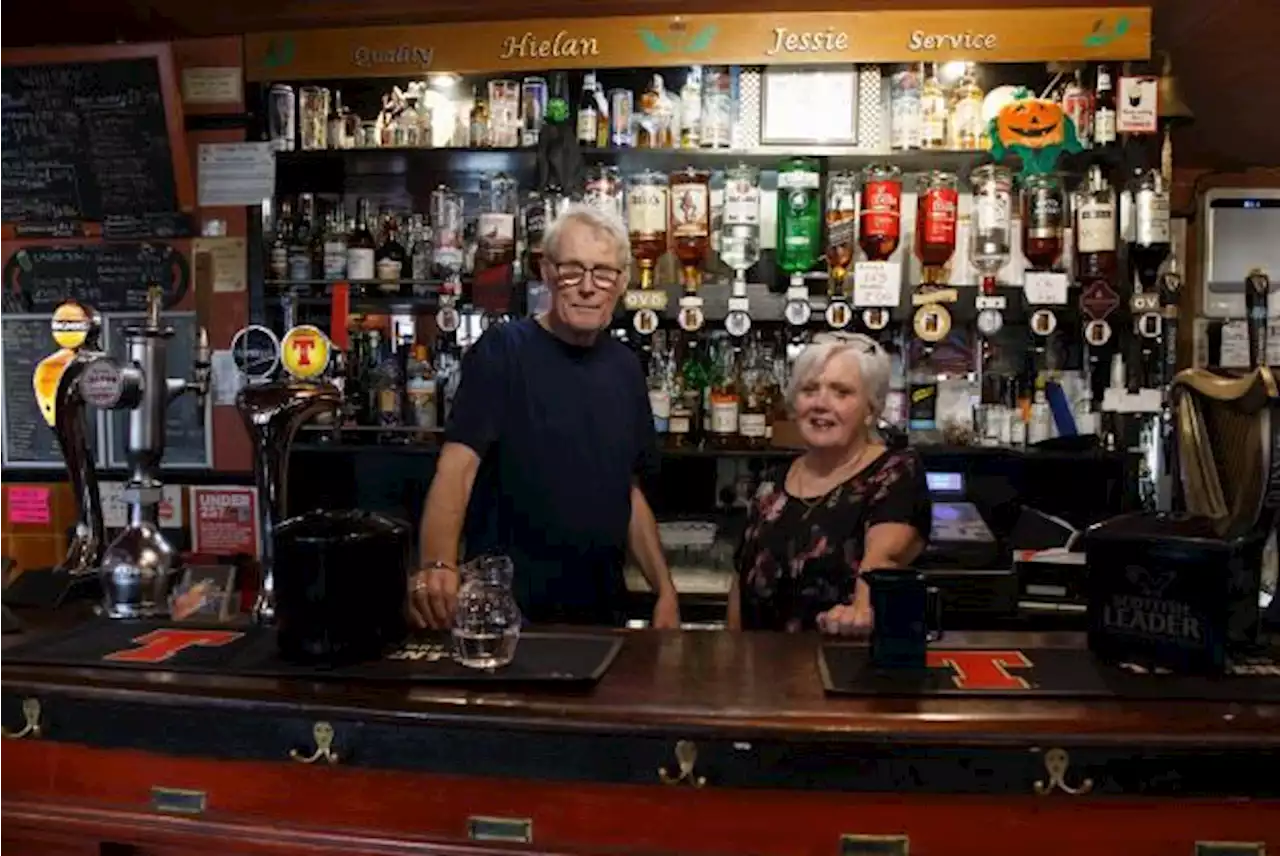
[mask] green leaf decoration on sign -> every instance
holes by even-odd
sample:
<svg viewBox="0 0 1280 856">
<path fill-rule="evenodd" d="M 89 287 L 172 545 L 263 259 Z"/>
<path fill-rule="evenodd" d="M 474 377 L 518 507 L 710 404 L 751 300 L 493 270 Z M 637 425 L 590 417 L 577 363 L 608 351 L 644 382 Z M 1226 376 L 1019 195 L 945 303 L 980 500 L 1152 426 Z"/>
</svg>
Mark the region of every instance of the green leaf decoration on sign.
<svg viewBox="0 0 1280 856">
<path fill-rule="evenodd" d="M 1114 29 L 1114 36 L 1117 38 L 1126 34 L 1129 28 L 1129 22 L 1127 17 L 1122 16 L 1118 20 Z"/>
<path fill-rule="evenodd" d="M 640 29 L 638 32 L 642 41 L 649 50 L 655 53 L 665 54 L 669 52 L 670 48 L 657 34 L 647 29 Z"/>
<path fill-rule="evenodd" d="M 688 45 L 688 51 L 692 53 L 700 52 L 708 48 L 716 35 L 718 28 L 713 24 L 709 24 L 695 35 Z"/>
<path fill-rule="evenodd" d="M 295 54 L 295 45 L 292 38 L 284 37 L 280 39 L 272 39 L 268 44 L 266 53 L 263 60 L 263 65 L 270 68 L 277 68 L 288 65 L 293 61 Z"/>
<path fill-rule="evenodd" d="M 1112 28 L 1108 29 L 1104 28 L 1104 19 L 1096 19 L 1089 35 L 1083 39 L 1085 46 L 1096 48 L 1105 46 L 1126 34 L 1129 30 L 1130 22 L 1127 16 L 1120 16 Z"/>
</svg>

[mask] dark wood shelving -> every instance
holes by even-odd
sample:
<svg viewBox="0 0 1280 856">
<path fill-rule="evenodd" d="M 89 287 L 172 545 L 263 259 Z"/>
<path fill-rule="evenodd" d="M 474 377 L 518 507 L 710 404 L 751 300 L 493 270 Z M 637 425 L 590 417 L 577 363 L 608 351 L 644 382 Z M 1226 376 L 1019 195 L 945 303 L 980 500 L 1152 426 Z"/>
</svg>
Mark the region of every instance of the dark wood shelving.
<svg viewBox="0 0 1280 856">
<path fill-rule="evenodd" d="M 630 148 L 581 150 L 587 164 L 614 164 L 625 169 L 655 168 L 674 169 L 687 165 L 726 166 L 741 162 L 762 168 L 773 167 L 787 158 L 801 156 L 817 158 L 833 169 L 857 168 L 872 163 L 892 163 L 907 173 L 923 172 L 936 169 L 953 171 L 965 175 L 975 166 L 991 158 L 987 151 L 882 151 L 840 146 L 770 146 L 744 150 L 724 149 L 652 149 Z M 448 172 L 479 172 L 498 169 L 513 171 L 534 168 L 537 152 L 531 148 L 459 148 L 381 148 L 279 152 L 278 163 L 286 169 L 343 169 L 352 173 L 385 175 L 405 172 L 416 163 L 423 163 Z"/>
</svg>

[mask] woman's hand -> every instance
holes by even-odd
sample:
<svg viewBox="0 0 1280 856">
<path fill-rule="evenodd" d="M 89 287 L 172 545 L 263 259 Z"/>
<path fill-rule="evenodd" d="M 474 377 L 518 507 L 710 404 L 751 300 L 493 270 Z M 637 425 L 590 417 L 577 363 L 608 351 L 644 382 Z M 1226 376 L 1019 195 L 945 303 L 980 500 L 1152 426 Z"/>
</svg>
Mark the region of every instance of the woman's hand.
<svg viewBox="0 0 1280 856">
<path fill-rule="evenodd" d="M 870 594 L 869 587 L 863 579 L 859 578 L 855 586 L 855 593 L 851 603 L 838 605 L 818 615 L 816 621 L 818 629 L 825 634 L 857 637 L 869 635 L 874 623 L 874 614 L 870 604 Z"/>
</svg>

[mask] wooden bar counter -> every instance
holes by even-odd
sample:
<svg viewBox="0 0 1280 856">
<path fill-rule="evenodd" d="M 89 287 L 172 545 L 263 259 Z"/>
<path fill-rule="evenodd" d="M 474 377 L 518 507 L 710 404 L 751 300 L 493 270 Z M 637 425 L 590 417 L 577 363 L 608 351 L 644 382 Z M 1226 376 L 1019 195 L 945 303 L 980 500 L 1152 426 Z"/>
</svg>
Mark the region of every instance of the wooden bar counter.
<svg viewBox="0 0 1280 856">
<path fill-rule="evenodd" d="M 913 854 L 917 856 L 1253 854 L 1280 847 L 1280 704 L 1049 699 L 922 697 L 839 698 L 825 695 L 817 665 L 817 638 L 797 635 L 633 631 L 602 681 L 584 692 L 478 691 L 436 685 L 269 679 L 145 670 L 12 666 L 3 669 L 3 842 L 6 854 L 439 854 L 528 852 L 566 854 Z M 990 650 L 1080 646 L 1079 635 L 956 634 L 948 646 Z"/>
</svg>

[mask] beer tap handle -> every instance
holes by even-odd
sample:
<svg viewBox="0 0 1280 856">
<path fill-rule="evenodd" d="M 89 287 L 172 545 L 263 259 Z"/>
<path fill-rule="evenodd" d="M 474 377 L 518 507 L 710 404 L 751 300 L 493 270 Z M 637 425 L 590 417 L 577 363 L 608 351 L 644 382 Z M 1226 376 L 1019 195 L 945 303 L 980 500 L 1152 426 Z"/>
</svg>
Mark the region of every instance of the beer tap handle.
<svg viewBox="0 0 1280 856">
<path fill-rule="evenodd" d="M 211 352 L 207 330 L 203 327 L 198 327 L 193 366 L 193 379 L 189 386 L 196 393 L 198 404 L 203 407 L 211 387 Z"/>
<path fill-rule="evenodd" d="M 1268 336 L 1268 321 L 1267 316 L 1270 281 L 1266 273 L 1259 269 L 1254 269 L 1247 275 L 1245 286 L 1246 315 L 1250 369 L 1254 369 L 1267 364 Z"/>
</svg>

